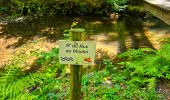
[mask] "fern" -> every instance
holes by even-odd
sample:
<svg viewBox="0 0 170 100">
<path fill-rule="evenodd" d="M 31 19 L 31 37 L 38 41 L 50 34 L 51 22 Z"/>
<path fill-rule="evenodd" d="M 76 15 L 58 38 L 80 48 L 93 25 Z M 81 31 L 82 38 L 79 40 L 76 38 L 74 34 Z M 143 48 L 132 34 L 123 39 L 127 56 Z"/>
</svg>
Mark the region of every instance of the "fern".
<svg viewBox="0 0 170 100">
<path fill-rule="evenodd" d="M 35 72 L 25 73 L 22 68 L 19 67 L 20 63 L 16 63 L 16 62 L 10 64 L 6 66 L 6 69 L 0 73 L 0 90 L 1 88 L 0 95 L 0 99 L 5 100 L 31 100 L 40 98 L 43 99 L 48 98 L 48 93 L 55 93 L 56 90 L 61 90 L 60 87 L 56 87 L 56 82 L 59 81 L 55 78 L 58 71 L 61 71 L 59 74 L 62 73 L 62 70 L 64 67 L 64 65 L 60 65 L 58 61 L 58 48 L 53 48 L 50 52 L 46 53 L 41 53 L 38 60 L 36 61 L 39 66 L 42 66 L 42 70 L 38 72 L 34 73 Z M 52 80 L 54 81 L 51 81 Z"/>
<path fill-rule="evenodd" d="M 161 50 L 157 53 L 164 58 L 168 58 L 166 59 L 170 60 L 170 44 L 164 44 L 161 48 Z"/>
<path fill-rule="evenodd" d="M 130 75 L 136 75 L 136 74 L 140 75 L 144 75 L 152 77 L 163 78 L 167 78 L 170 70 L 170 62 L 169 58 L 170 56 L 169 52 L 170 48 L 170 45 L 165 45 L 167 46 L 163 46 L 163 48 L 159 51 L 153 50 L 148 48 L 144 48 L 137 50 L 130 50 L 124 53 L 119 55 L 118 57 L 122 58 L 126 58 L 128 59 L 124 62 L 119 63 L 120 65 L 124 65 L 125 66 L 132 71 L 132 74 Z"/>
<path fill-rule="evenodd" d="M 29 95 L 29 96 L 26 97 L 29 98 L 30 95 L 31 99 L 32 97 L 36 97 L 32 95 L 27 93 L 28 92 L 24 92 L 24 90 L 26 87 L 32 85 L 28 82 L 31 81 L 28 77 L 23 77 L 25 78 L 15 81 L 17 82 L 9 83 L 3 83 L 4 85 L 1 84 L 1 87 L 3 88 L 0 88 L 4 91 L 1 91 L 2 97 L 0 98 L 5 99 L 13 100 L 13 99 L 17 100 L 18 97 L 20 96 L 21 97 L 25 97 L 21 95 Z M 23 100 L 25 100 L 24 98 Z"/>
<path fill-rule="evenodd" d="M 128 60 L 133 60 L 143 58 L 146 56 L 148 55 L 146 54 L 155 54 L 156 51 L 152 49 L 148 48 L 141 48 L 137 50 L 133 49 L 128 50 L 128 51 L 118 55 L 119 58 L 128 58 Z"/>
<path fill-rule="evenodd" d="M 144 88 L 146 93 L 141 92 L 141 94 L 140 94 L 142 97 L 143 98 L 151 100 L 155 99 L 157 100 L 158 98 L 156 94 L 156 86 L 158 79 L 162 78 L 169 79 L 170 79 L 170 54 L 169 52 L 170 48 L 170 44 L 166 44 L 165 46 L 164 44 L 160 50 L 154 50 L 147 48 L 143 48 L 136 50 L 133 49 L 119 55 L 118 56 L 119 58 L 123 58 L 126 60 L 123 62 L 117 63 L 122 66 L 124 66 L 121 68 L 125 68 L 123 70 L 124 74 L 128 77 L 128 79 L 126 83 L 132 88 Z M 149 92 L 146 92 L 147 91 Z"/>
<path fill-rule="evenodd" d="M 148 90 L 151 90 L 156 88 L 156 79 L 154 78 L 150 78 L 144 81 L 148 83 Z"/>
</svg>

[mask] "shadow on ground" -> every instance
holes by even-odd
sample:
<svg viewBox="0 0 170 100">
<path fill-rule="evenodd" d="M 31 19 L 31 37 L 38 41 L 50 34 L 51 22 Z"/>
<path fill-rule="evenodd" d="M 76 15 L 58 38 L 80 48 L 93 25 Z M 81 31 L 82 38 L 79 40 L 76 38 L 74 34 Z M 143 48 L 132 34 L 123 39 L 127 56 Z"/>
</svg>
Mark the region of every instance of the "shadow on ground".
<svg viewBox="0 0 170 100">
<path fill-rule="evenodd" d="M 10 39 L 11 38 L 15 38 L 19 40 L 17 42 L 12 44 L 13 45 L 8 45 L 7 48 L 14 47 L 12 48 L 16 48 L 28 42 L 34 40 L 32 39 L 38 38 L 45 37 L 47 41 L 52 42 L 54 42 L 62 38 L 62 34 L 64 30 L 69 28 L 72 22 L 72 19 L 70 18 L 65 18 L 67 17 L 61 18 L 63 17 L 58 18 L 50 17 L 42 17 L 38 18 L 35 18 L 31 20 L 25 20 L 24 22 L 20 22 L 10 23 L 4 26 L 3 27 L 0 34 L 0 38 Z"/>
</svg>

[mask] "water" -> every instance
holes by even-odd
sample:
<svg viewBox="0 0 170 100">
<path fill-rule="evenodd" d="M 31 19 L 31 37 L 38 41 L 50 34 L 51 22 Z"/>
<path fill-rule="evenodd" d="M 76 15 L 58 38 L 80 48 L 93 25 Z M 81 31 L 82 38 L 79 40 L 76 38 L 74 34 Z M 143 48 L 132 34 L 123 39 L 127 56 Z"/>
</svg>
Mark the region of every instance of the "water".
<svg viewBox="0 0 170 100">
<path fill-rule="evenodd" d="M 58 46 L 58 40 L 63 39 L 63 32 L 65 29 L 69 29 L 73 21 L 79 21 L 78 27 L 85 28 L 86 30 L 87 41 L 97 41 L 97 55 L 96 53 L 97 58 L 108 57 L 114 58 L 118 53 L 123 52 L 131 48 L 136 49 L 143 47 L 148 47 L 154 49 L 159 49 L 160 47 L 161 40 L 165 38 L 170 38 L 170 27 L 158 19 L 153 17 L 149 17 L 144 19 L 142 18 L 133 18 L 126 17 L 112 23 L 107 17 L 40 17 L 38 18 L 30 19 L 26 19 L 23 21 L 14 22 L 0 25 L 0 62 L 1 62 L 0 66 L 7 62 L 12 55 L 21 49 L 25 48 L 23 52 L 27 52 L 32 50 L 41 49 L 48 52 L 52 48 Z"/>
</svg>

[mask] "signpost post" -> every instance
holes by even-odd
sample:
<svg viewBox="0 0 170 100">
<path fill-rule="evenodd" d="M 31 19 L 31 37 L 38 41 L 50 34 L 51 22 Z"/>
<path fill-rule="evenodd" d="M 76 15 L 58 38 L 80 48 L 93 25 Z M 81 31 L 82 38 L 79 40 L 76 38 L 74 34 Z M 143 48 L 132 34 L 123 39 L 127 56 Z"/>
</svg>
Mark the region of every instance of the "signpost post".
<svg viewBox="0 0 170 100">
<path fill-rule="evenodd" d="M 96 46 L 96 42 L 90 41 L 83 41 L 85 40 L 85 36 L 84 29 L 79 28 L 77 29 L 71 29 L 71 40 L 73 41 L 60 41 L 59 44 L 59 62 L 62 64 L 68 64 L 72 65 L 70 67 L 70 100 L 81 100 L 81 89 L 82 71 L 82 65 L 92 65 L 94 64 L 95 52 Z"/>
<path fill-rule="evenodd" d="M 70 72 L 71 76 L 70 77 L 70 100 L 81 100 L 81 88 L 82 72 L 82 66 L 80 65 L 71 65 Z M 72 28 L 71 33 L 71 40 L 76 41 L 84 41 L 85 39 L 85 35 L 84 31 L 86 30 L 82 29 L 76 30 L 77 29 L 73 30 Z"/>
</svg>

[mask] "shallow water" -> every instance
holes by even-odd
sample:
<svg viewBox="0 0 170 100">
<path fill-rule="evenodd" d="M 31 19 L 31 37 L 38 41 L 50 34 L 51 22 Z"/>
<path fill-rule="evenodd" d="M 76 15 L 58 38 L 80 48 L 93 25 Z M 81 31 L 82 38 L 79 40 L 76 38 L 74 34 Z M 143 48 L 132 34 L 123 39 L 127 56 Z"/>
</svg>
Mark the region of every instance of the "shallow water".
<svg viewBox="0 0 170 100">
<path fill-rule="evenodd" d="M 26 19 L 22 22 L 14 22 L 2 25 L 0 25 L 0 62 L 1 62 L 0 66 L 8 62 L 12 55 L 22 48 L 25 48 L 25 52 L 29 52 L 31 48 L 31 50 L 42 49 L 42 51 L 48 51 L 52 48 L 58 46 L 58 40 L 63 39 L 63 32 L 65 29 L 69 29 L 73 21 L 76 20 L 80 22 L 77 27 L 86 28 L 86 36 L 88 41 L 97 41 L 97 57 L 100 58 L 105 56 L 110 57 L 114 57 L 118 53 L 123 52 L 131 48 L 136 49 L 142 47 L 147 47 L 155 49 L 159 49 L 160 47 L 161 40 L 165 38 L 170 38 L 170 26 L 169 26 L 158 19 L 153 17 L 145 18 L 146 19 L 138 18 L 129 18 L 131 19 L 125 18 L 120 21 L 112 22 L 106 17 L 40 17 L 38 18 L 30 19 Z M 30 45 L 32 46 L 27 46 Z"/>
</svg>

